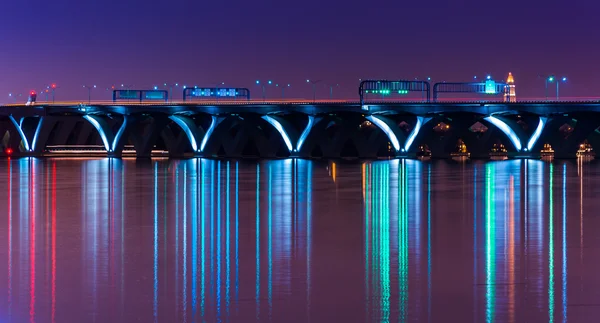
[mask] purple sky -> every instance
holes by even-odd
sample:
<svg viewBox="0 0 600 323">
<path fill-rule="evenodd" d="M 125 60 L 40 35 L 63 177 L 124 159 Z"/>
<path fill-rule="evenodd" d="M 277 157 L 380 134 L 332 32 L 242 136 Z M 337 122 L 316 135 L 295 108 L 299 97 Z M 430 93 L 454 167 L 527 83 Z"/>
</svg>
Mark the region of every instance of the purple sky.
<svg viewBox="0 0 600 323">
<path fill-rule="evenodd" d="M 340 84 L 334 91 L 334 97 L 356 98 L 358 78 L 409 79 L 431 77 L 433 81 L 470 81 L 475 74 L 482 78 L 488 73 L 500 81 L 510 70 L 516 78 L 518 97 L 543 97 L 544 81 L 539 75 L 555 74 L 568 77 L 568 83 L 560 87 L 561 96 L 600 97 L 600 35 L 597 22 L 600 3 L 595 1 L 521 0 L 489 1 L 475 0 L 383 1 L 325 0 L 285 1 L 99 0 L 5 0 L 0 15 L 0 102 L 8 102 L 8 92 L 25 94 L 32 89 L 38 90 L 53 82 L 58 83 L 57 100 L 88 98 L 82 84 L 96 84 L 101 89 L 92 93 L 92 100 L 109 99 L 109 94 L 104 89 L 114 84 L 134 84 L 136 88 L 146 88 L 168 82 L 204 86 L 223 82 L 227 85 L 252 88 L 256 97 L 260 90 L 254 83 L 257 79 L 292 84 L 286 97 L 310 97 L 312 92 L 305 79 L 321 79 L 323 84 Z M 329 88 L 319 84 L 317 96 L 328 99 Z M 281 94 L 274 89 L 267 89 L 268 96 L 275 98 Z"/>
</svg>

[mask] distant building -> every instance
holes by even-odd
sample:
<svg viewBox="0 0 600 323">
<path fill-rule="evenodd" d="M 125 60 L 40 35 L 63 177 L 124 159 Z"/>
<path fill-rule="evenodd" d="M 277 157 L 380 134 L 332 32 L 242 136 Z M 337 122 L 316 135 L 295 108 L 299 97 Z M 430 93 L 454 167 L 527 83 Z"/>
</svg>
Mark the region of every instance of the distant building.
<svg viewBox="0 0 600 323">
<path fill-rule="evenodd" d="M 516 95 L 514 79 L 512 75 L 513 74 L 509 72 L 506 82 L 509 88 L 504 97 L 504 102 L 516 102 Z"/>
</svg>

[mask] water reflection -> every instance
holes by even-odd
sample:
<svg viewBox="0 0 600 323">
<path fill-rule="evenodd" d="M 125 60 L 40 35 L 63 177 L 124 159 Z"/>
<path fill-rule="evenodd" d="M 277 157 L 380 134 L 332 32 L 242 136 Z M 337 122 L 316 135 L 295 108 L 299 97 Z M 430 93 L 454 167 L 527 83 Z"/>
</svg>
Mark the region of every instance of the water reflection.
<svg viewBox="0 0 600 323">
<path fill-rule="evenodd" d="M 398 160 L 357 163 L 324 163 L 290 159 L 255 163 L 196 159 L 179 161 L 157 160 L 144 162 L 110 159 L 86 160 L 22 159 L 2 162 L 0 184 L 8 189 L 1 197 L 0 254 L 6 261 L 1 270 L 0 322 L 132 322 L 226 322 L 333 321 L 356 322 L 425 321 L 429 322 L 464 321 L 509 322 L 582 320 L 595 312 L 600 304 L 597 257 L 599 221 L 595 218 L 598 163 L 563 162 L 549 163 L 534 160 L 463 164 Z"/>
</svg>

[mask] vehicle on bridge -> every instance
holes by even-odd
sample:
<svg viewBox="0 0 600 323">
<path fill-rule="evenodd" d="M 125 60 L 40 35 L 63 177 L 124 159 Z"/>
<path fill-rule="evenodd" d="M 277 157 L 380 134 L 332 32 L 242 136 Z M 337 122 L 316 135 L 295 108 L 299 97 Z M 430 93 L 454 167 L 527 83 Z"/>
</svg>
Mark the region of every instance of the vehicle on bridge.
<svg viewBox="0 0 600 323">
<path fill-rule="evenodd" d="M 35 91 L 31 91 L 27 101 L 26 106 L 30 106 L 35 104 L 37 97 L 37 93 Z"/>
</svg>

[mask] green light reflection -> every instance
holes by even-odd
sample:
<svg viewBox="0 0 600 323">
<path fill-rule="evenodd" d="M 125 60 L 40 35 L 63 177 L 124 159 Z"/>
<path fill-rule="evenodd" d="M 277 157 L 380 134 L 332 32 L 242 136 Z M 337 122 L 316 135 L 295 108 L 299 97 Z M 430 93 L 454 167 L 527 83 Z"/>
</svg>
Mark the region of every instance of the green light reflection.
<svg viewBox="0 0 600 323">
<path fill-rule="evenodd" d="M 495 187 L 494 183 L 495 179 L 495 170 L 493 164 L 486 164 L 486 205 L 485 209 L 486 237 L 485 245 L 486 243 L 486 322 L 493 322 L 495 313 L 495 300 L 496 296 L 495 281 L 496 276 L 495 259 L 496 252 L 495 231 L 495 207 L 494 203 L 495 197 Z"/>
<path fill-rule="evenodd" d="M 550 164 L 549 183 L 549 212 L 548 223 L 549 221 L 548 230 L 549 232 L 548 237 L 549 241 L 548 248 L 548 258 L 549 256 L 548 265 L 548 312 L 549 322 L 554 322 L 555 293 L 554 288 L 554 243 L 553 239 L 554 229 L 554 223 L 553 206 L 554 208 L 553 179 L 554 168 L 553 164 Z"/>
</svg>

